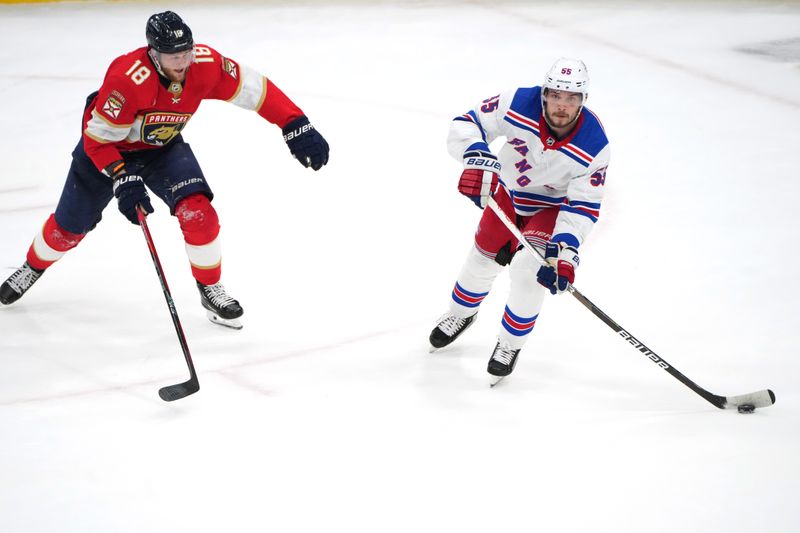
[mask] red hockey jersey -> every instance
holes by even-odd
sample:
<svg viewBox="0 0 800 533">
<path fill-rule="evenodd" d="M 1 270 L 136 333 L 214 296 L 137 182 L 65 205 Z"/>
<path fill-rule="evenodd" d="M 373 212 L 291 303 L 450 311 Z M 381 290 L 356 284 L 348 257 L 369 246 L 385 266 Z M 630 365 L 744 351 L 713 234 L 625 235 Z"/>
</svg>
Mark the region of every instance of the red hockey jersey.
<svg viewBox="0 0 800 533">
<path fill-rule="evenodd" d="M 146 46 L 114 59 L 107 72 L 103 84 L 94 100 L 85 110 L 83 135 L 85 151 L 100 171 L 121 158 L 124 152 L 135 150 L 156 149 L 167 144 L 180 133 L 204 99 L 224 100 L 246 109 L 253 110 L 270 122 L 282 127 L 304 113 L 288 97 L 269 80 L 259 73 L 223 55 L 206 45 L 195 45 L 195 61 L 188 69 L 183 83 L 172 82 L 160 77 L 147 52 Z"/>
</svg>

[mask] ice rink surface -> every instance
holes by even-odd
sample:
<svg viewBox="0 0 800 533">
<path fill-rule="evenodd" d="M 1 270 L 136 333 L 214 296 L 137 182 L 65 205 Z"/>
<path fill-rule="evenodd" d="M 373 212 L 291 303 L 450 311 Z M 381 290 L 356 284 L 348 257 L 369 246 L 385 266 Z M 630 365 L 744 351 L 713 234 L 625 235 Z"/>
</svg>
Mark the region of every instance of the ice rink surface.
<svg viewBox="0 0 800 533">
<path fill-rule="evenodd" d="M 197 39 L 269 76 L 300 105 L 331 144 L 331 163 L 317 174 L 292 160 L 277 128 L 227 103 L 205 102 L 184 132 L 214 189 L 222 226 L 225 285 L 246 309 L 244 330 L 225 330 L 206 321 L 188 266 L 178 225 L 161 202 L 149 221 L 201 379 L 200 393 L 169 405 L 158 398 L 157 388 L 186 379 L 187 370 L 142 235 L 110 205 L 100 226 L 46 274 L 21 301 L 0 309 L 0 526 L 5 533 L 219 531 L 741 533 L 800 531 L 800 394 L 797 153 L 800 116 L 800 5 L 794 2 L 630 3 L 504 3 L 451 3 L 113 3 L 0 6 L 0 161 L 0 275 L 4 280 L 20 263 L 35 232 L 55 207 L 78 135 L 85 95 L 97 89 L 112 58 L 142 45 L 147 16 L 171 7 L 188 21 Z M 588 106 L 601 117 L 613 147 L 602 215 L 583 251 L 575 286 L 671 364 L 711 392 L 729 396 L 771 387 L 778 403 L 748 416 L 716 409 L 633 349 L 569 296 L 550 297 L 512 377 L 490 390 L 485 371 L 505 301 L 508 277 L 500 276 L 474 327 L 450 348 L 428 355 L 427 337 L 447 301 L 481 213 L 455 190 L 461 166 L 446 153 L 445 140 L 451 118 L 507 88 L 539 85 L 548 66 L 561 55 L 584 58 L 592 76 Z"/>
</svg>

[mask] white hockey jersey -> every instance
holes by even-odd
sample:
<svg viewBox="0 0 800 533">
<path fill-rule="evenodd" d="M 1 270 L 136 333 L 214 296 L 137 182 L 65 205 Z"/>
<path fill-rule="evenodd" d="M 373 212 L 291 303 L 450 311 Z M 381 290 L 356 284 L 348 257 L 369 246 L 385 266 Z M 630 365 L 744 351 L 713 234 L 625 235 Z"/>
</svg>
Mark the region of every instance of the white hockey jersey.
<svg viewBox="0 0 800 533">
<path fill-rule="evenodd" d="M 609 158 L 609 144 L 604 130 L 597 116 L 584 106 L 572 132 L 563 140 L 555 140 L 542 115 L 541 87 L 520 88 L 485 100 L 474 109 L 453 120 L 448 139 L 448 150 L 453 157 L 460 161 L 467 150 L 489 150 L 488 144 L 500 136 L 507 140 L 497 154 L 501 167 L 500 182 L 508 191 L 517 214 L 529 216 L 543 209 L 558 208 L 559 212 L 551 240 L 576 247 L 583 243 L 599 216 Z"/>
</svg>

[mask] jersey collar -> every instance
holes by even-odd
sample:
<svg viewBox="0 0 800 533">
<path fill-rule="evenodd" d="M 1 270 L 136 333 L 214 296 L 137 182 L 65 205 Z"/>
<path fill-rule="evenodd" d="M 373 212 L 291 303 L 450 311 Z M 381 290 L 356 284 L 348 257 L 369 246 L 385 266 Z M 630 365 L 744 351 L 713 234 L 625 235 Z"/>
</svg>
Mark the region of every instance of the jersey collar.
<svg viewBox="0 0 800 533">
<path fill-rule="evenodd" d="M 555 135 L 551 132 L 546 118 L 544 109 L 542 109 L 542 119 L 540 123 L 540 139 L 545 149 L 557 150 L 570 143 L 580 129 L 584 120 L 584 114 L 582 109 L 573 128 L 567 136 L 560 140 L 556 139 Z"/>
</svg>

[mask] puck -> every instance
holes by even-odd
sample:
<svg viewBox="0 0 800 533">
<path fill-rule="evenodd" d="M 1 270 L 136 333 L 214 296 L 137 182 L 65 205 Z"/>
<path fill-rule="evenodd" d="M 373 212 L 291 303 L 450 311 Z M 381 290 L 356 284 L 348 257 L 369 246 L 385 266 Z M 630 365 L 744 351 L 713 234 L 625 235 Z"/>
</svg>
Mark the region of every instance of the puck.
<svg viewBox="0 0 800 533">
<path fill-rule="evenodd" d="M 755 406 L 751 404 L 742 404 L 737 406 L 737 409 L 739 413 L 748 414 L 753 413 L 755 410 Z"/>
</svg>

